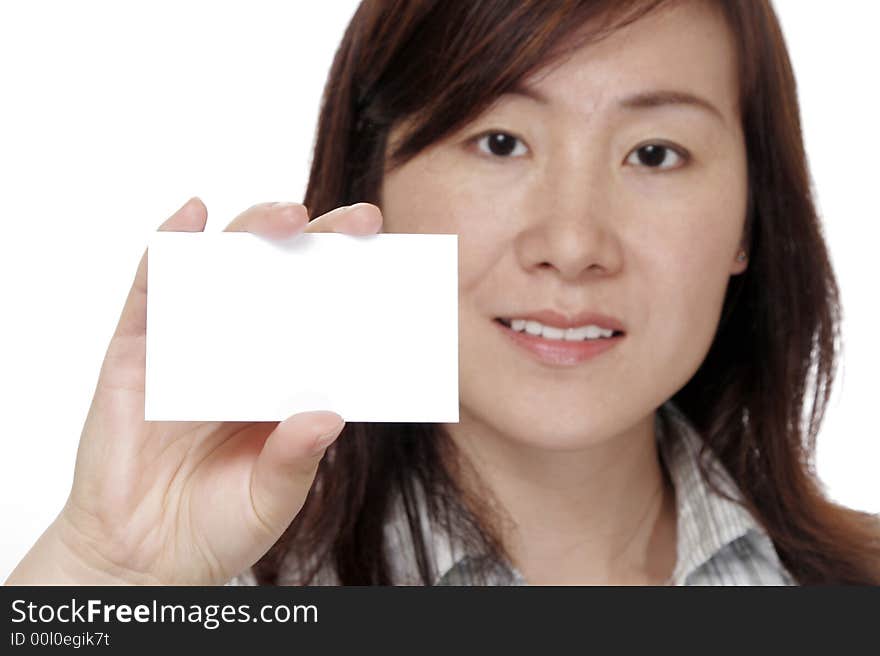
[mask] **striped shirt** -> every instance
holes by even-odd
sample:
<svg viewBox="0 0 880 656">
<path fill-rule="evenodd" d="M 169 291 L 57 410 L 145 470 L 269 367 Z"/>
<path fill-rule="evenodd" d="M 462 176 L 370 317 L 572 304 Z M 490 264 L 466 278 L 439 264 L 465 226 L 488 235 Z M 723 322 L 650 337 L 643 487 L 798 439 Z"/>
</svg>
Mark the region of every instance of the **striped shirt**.
<svg viewBox="0 0 880 656">
<path fill-rule="evenodd" d="M 677 520 L 677 561 L 667 585 L 797 585 L 796 581 L 781 563 L 771 540 L 752 515 L 742 506 L 715 493 L 701 477 L 698 461 L 702 440 L 685 417 L 671 402 L 667 402 L 654 419 L 659 453 L 674 485 Z M 527 585 L 523 576 L 507 562 L 487 562 L 484 556 L 469 554 L 443 531 L 433 524 L 423 511 L 422 516 L 424 535 L 431 537 L 436 585 Z M 405 586 L 421 584 L 409 535 L 409 528 L 399 504 L 385 528 L 394 581 Z M 719 487 L 736 499 L 742 498 L 734 483 L 718 460 L 709 454 L 706 463 Z M 335 585 L 339 582 L 330 567 L 326 567 L 319 571 L 313 585 Z M 286 563 L 279 575 L 280 584 L 294 584 L 297 580 L 297 569 L 293 563 Z M 231 580 L 229 585 L 255 585 L 253 573 L 247 571 Z M 667 434 L 660 412 L 670 420 L 671 434 Z"/>
</svg>

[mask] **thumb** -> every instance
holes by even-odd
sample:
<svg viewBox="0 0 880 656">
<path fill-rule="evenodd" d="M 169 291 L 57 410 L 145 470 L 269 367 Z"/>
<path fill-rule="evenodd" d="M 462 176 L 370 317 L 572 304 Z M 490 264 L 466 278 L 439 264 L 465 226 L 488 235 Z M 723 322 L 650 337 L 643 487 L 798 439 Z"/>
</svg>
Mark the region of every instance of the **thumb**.
<svg viewBox="0 0 880 656">
<path fill-rule="evenodd" d="M 147 263 L 147 252 L 145 251 L 139 263 L 134 282 L 124 305 L 114 336 L 118 337 L 139 336 L 145 334 L 146 328 Z M 207 219 L 207 210 L 203 202 L 197 197 L 193 197 L 188 201 L 159 227 L 159 231 L 196 232 L 203 232 Z"/>
<path fill-rule="evenodd" d="M 319 463 L 327 447 L 338 437 L 345 425 L 341 417 L 333 412 L 319 411 L 296 414 L 280 423 L 268 437 L 253 466 L 250 486 L 252 509 L 263 526 L 275 540 L 280 536 L 301 509 L 313 482 Z"/>
</svg>

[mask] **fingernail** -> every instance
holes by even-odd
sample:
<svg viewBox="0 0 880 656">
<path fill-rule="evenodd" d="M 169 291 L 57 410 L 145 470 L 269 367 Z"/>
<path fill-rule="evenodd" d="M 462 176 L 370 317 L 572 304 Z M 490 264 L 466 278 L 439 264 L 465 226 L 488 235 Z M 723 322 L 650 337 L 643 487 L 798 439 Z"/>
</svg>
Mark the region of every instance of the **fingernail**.
<svg viewBox="0 0 880 656">
<path fill-rule="evenodd" d="M 319 454 L 329 446 L 339 435 L 344 427 L 344 420 L 339 425 L 329 432 L 319 436 L 315 440 L 312 450 L 314 454 Z"/>
<path fill-rule="evenodd" d="M 288 202 L 283 203 L 279 203 L 275 205 L 275 209 L 284 211 L 292 208 L 301 209 L 305 211 L 306 218 L 308 218 L 308 211 L 301 203 Z M 298 224 L 301 220 L 301 213 L 297 211 L 294 213 L 283 212 L 282 216 L 292 220 Z"/>
<path fill-rule="evenodd" d="M 177 211 L 176 213 L 182 212 L 188 209 L 190 205 L 191 205 L 195 202 L 196 198 L 197 197 L 192 197 L 184 203 Z"/>
</svg>

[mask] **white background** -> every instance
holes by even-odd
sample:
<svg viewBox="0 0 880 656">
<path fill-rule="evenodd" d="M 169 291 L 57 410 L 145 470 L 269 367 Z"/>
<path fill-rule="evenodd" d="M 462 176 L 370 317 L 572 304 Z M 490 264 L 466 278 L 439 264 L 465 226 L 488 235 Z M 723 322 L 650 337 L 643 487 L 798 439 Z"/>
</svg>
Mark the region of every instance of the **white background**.
<svg viewBox="0 0 880 656">
<path fill-rule="evenodd" d="M 219 230 L 236 214 L 256 202 L 303 199 L 320 97 L 331 60 L 356 1 L 228 3 L 188 2 L 80 2 L 16 1 L 0 3 L 0 271 L 3 319 L 0 325 L 0 577 L 2 581 L 62 506 L 70 486 L 77 443 L 105 351 L 149 233 L 188 198 L 198 194 L 209 208 L 208 230 Z M 807 147 L 831 251 L 842 289 L 845 313 L 843 366 L 819 444 L 818 472 L 832 498 L 852 507 L 880 513 L 880 486 L 876 479 L 880 445 L 873 395 L 880 357 L 877 265 L 880 261 L 880 212 L 877 207 L 878 101 L 876 70 L 880 55 L 875 29 L 880 13 L 877 3 L 861 0 L 828 3 L 777 0 L 799 82 Z"/>
</svg>

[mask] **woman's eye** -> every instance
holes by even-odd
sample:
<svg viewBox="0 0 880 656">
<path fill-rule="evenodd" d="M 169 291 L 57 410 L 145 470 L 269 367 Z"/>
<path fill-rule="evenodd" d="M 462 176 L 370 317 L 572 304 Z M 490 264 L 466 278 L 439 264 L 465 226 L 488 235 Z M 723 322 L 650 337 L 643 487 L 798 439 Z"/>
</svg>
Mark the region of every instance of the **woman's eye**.
<svg viewBox="0 0 880 656">
<path fill-rule="evenodd" d="M 524 155 L 527 151 L 524 143 L 516 137 L 503 132 L 490 132 L 478 138 L 477 145 L 481 152 L 499 157 L 509 157 Z"/>
<path fill-rule="evenodd" d="M 687 156 L 683 153 L 669 146 L 661 144 L 647 144 L 634 149 L 627 158 L 626 163 L 637 166 L 642 166 L 657 169 L 670 169 L 677 168 L 685 162 Z"/>
</svg>

